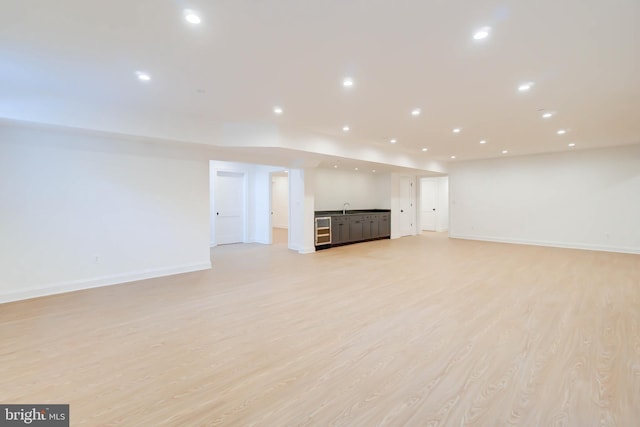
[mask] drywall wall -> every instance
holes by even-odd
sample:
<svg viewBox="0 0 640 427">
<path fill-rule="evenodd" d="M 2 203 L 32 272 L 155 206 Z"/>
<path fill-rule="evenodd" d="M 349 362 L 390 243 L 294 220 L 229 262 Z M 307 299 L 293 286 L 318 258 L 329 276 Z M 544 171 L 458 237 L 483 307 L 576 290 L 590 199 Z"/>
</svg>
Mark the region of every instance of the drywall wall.
<svg viewBox="0 0 640 427">
<path fill-rule="evenodd" d="M 0 133 L 0 302 L 8 301 L 201 269 L 210 268 L 209 251 L 208 161 L 182 147 L 175 149 L 170 146 L 69 131 L 39 129 L 1 124 Z"/>
<path fill-rule="evenodd" d="M 287 228 L 289 220 L 289 180 L 287 176 L 273 176 L 272 179 L 271 207 L 272 215 L 272 227 Z"/>
<path fill-rule="evenodd" d="M 295 250 L 301 253 L 310 253 L 315 252 L 314 239 L 314 233 L 315 187 L 315 169 L 289 169 L 290 210 L 289 233 L 289 249 Z"/>
<path fill-rule="evenodd" d="M 363 172 L 318 168 L 315 172 L 315 210 L 341 210 L 345 201 L 351 205 L 347 209 L 390 209 L 391 191 L 391 182 L 390 175 L 381 173 L 377 174 Z"/>
<path fill-rule="evenodd" d="M 450 233 L 451 237 L 634 253 L 640 253 L 640 228 L 637 223 L 640 216 L 640 144 L 624 147 L 456 163 L 450 166 Z"/>
</svg>

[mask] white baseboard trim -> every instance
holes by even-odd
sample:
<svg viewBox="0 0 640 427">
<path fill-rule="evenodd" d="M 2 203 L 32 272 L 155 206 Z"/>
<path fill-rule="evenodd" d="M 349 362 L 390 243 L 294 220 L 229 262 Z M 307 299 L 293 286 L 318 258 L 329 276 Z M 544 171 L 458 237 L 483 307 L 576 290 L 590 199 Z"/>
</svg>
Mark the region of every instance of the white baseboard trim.
<svg viewBox="0 0 640 427">
<path fill-rule="evenodd" d="M 253 241 L 251 242 L 253 243 L 262 244 L 264 245 L 268 245 L 272 243 L 267 240 L 268 239 L 257 239 Z"/>
<path fill-rule="evenodd" d="M 307 254 L 314 253 L 315 251 L 315 247 L 304 247 L 300 249 L 299 248 L 298 253 L 303 254 Z"/>
<path fill-rule="evenodd" d="M 5 303 L 58 294 L 100 287 L 115 285 L 135 281 L 203 270 L 212 268 L 210 262 L 196 263 L 157 269 L 152 269 L 122 274 L 103 276 L 85 280 L 78 280 L 53 284 L 23 291 L 11 292 L 0 295 L 0 304 Z"/>
<path fill-rule="evenodd" d="M 459 239 L 485 241 L 501 243 L 517 244 L 541 246 L 585 250 L 622 253 L 636 254 L 640 254 L 640 248 L 620 247 L 613 246 L 597 245 L 573 243 L 549 241 L 543 241 L 519 239 L 499 238 L 484 236 L 464 235 L 453 233 L 449 233 L 449 237 Z"/>
</svg>

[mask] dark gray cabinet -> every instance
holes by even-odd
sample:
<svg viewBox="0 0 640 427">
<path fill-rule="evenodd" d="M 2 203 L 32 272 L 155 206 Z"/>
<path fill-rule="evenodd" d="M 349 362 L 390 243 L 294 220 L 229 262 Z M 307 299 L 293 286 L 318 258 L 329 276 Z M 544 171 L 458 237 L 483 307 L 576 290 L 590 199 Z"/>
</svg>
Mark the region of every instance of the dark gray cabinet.
<svg viewBox="0 0 640 427">
<path fill-rule="evenodd" d="M 341 244 L 346 243 L 350 241 L 349 227 L 350 225 L 348 216 L 331 216 L 331 236 L 332 244 Z"/>
<path fill-rule="evenodd" d="M 358 241 L 363 240 L 364 226 L 364 217 L 360 215 L 352 215 L 349 219 L 350 226 L 349 227 L 349 231 L 350 241 Z"/>
<path fill-rule="evenodd" d="M 364 215 L 363 226 L 363 239 L 374 239 L 379 237 L 379 214 Z"/>
<path fill-rule="evenodd" d="M 382 213 L 378 215 L 379 219 L 379 237 L 386 237 L 390 236 L 390 214 L 388 213 Z"/>
<path fill-rule="evenodd" d="M 316 211 L 316 218 L 330 217 L 330 232 L 331 238 L 330 243 L 322 244 L 316 239 L 316 248 L 322 248 L 370 240 L 386 238 L 390 238 L 390 212 L 374 212 L 363 211 L 362 214 L 358 213 L 352 213 L 344 214 L 325 211 Z M 316 236 L 321 231 L 316 223 Z"/>
</svg>

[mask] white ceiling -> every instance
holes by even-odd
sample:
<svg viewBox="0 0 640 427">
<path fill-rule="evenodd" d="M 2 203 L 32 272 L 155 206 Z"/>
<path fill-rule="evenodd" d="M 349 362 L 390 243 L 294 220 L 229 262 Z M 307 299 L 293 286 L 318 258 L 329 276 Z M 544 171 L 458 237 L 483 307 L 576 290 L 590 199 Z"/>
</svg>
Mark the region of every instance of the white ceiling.
<svg viewBox="0 0 640 427">
<path fill-rule="evenodd" d="M 391 148 L 418 158 L 443 161 L 498 157 L 503 149 L 517 155 L 640 143 L 640 0 L 397 0 L 327 0 L 312 2 L 297 0 L 225 0 L 221 1 L 157 0 L 0 0 L 0 117 L 185 141 L 212 143 L 224 123 L 268 123 L 284 129 L 327 135 L 347 144 L 355 142 L 386 150 Z M 185 8 L 198 11 L 204 21 L 199 25 L 188 24 L 183 18 Z M 471 35 L 482 25 L 493 28 L 488 39 L 476 42 Z M 519 93 L 517 86 L 524 81 L 536 82 L 529 93 Z M 139 82 L 134 73 L 139 70 L 151 73 L 151 82 Z M 354 88 L 344 89 L 340 83 L 347 75 L 355 80 Z M 541 119 L 541 109 L 558 111 L 551 119 Z M 275 104 L 283 107 L 285 113 L 278 117 L 271 112 Z M 423 110 L 419 118 L 409 115 L 414 106 Z M 347 135 L 341 131 L 345 123 L 352 128 Z M 570 131 L 561 137 L 555 133 L 560 128 Z M 463 128 L 459 134 L 451 133 L 454 126 Z M 396 138 L 398 143 L 390 147 L 389 138 Z"/>
</svg>

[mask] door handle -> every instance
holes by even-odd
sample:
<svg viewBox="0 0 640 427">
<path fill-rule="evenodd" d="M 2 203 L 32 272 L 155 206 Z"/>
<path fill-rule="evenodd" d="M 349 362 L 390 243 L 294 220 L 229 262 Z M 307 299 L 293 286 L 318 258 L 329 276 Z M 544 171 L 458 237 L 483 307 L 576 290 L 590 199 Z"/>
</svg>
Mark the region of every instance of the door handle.
<svg viewBox="0 0 640 427">
<path fill-rule="evenodd" d="M 433 207 L 433 211 L 436 211 L 435 207 L 434 209 Z"/>
<path fill-rule="evenodd" d="M 219 212 L 216 212 L 217 217 L 219 214 Z"/>
<path fill-rule="evenodd" d="M 403 211 L 405 210 L 401 210 L 401 213 L 405 212 Z"/>
</svg>

